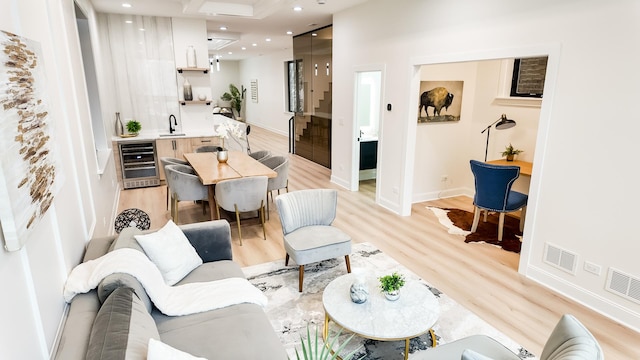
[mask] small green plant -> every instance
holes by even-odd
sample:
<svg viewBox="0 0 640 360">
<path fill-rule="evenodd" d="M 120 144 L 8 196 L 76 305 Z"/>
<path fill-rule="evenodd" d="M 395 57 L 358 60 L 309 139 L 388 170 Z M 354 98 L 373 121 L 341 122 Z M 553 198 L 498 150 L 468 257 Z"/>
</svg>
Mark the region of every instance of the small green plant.
<svg viewBox="0 0 640 360">
<path fill-rule="evenodd" d="M 141 129 L 141 123 L 135 120 L 131 120 L 126 123 L 127 130 L 128 132 L 133 134 L 138 133 Z"/>
<path fill-rule="evenodd" d="M 330 349 L 332 349 L 342 330 L 339 331 L 333 338 L 329 339 L 329 344 L 325 346 L 325 344 L 318 340 L 321 338 L 318 335 L 318 328 L 315 329 L 315 335 L 312 340 L 309 329 L 307 324 L 307 336 L 306 341 L 300 336 L 301 340 L 302 354 L 299 353 L 297 347 L 295 350 L 297 360 L 325 360 L 329 359 L 333 360 L 339 358 L 338 355 L 355 335 L 354 333 L 344 341 L 336 351 L 332 353 Z M 343 357 L 340 358 L 347 360 L 352 359 L 356 351 L 360 350 L 360 347 Z"/>
<path fill-rule="evenodd" d="M 523 150 L 515 149 L 514 148 L 512 144 L 510 142 L 509 146 L 505 147 L 505 149 L 502 153 L 502 156 L 512 156 L 517 155 L 523 152 Z"/>
<path fill-rule="evenodd" d="M 405 285 L 405 280 L 404 276 L 396 272 L 395 272 L 390 275 L 386 275 L 381 277 L 379 277 L 380 285 L 381 290 L 385 292 L 391 292 L 399 290 L 403 286 Z"/>
</svg>

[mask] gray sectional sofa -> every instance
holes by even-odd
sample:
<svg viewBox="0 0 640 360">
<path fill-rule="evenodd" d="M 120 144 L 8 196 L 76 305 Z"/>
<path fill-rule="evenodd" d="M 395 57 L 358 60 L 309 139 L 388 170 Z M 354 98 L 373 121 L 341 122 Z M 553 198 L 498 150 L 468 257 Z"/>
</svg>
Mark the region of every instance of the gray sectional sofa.
<svg viewBox="0 0 640 360">
<path fill-rule="evenodd" d="M 149 338 L 153 338 L 167 345 L 195 356 L 210 359 L 286 359 L 287 355 L 264 311 L 259 305 L 245 303 L 185 316 L 166 316 L 154 307 L 141 284 L 133 276 L 117 273 L 105 277 L 97 288 L 87 293 L 76 295 L 71 302 L 68 314 L 54 359 L 66 360 L 83 359 L 146 359 Z M 216 280 L 232 277 L 244 277 L 242 270 L 232 259 L 230 228 L 227 221 L 220 220 L 179 226 L 204 262 L 175 285 Z M 136 241 L 133 235 L 146 233 L 133 228 L 127 228 L 117 236 L 93 239 L 89 242 L 83 261 L 95 259 L 117 248 L 128 247 L 143 251 Z"/>
</svg>

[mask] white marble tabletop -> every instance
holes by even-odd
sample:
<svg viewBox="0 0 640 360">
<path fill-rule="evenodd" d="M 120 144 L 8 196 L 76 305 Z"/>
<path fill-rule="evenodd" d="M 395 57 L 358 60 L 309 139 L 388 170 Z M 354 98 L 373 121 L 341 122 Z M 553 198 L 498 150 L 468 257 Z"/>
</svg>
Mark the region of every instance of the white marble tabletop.
<svg viewBox="0 0 640 360">
<path fill-rule="evenodd" d="M 367 338 L 377 340 L 402 340 L 412 338 L 423 334 L 430 330 L 439 317 L 440 309 L 438 300 L 426 286 L 416 281 L 408 280 L 405 285 L 400 291 L 400 298 L 395 301 L 387 300 L 378 287 L 379 282 L 376 276 L 370 275 L 363 275 L 369 291 L 369 296 L 366 302 L 359 304 L 352 302 L 350 296 L 350 287 L 356 279 L 356 274 L 346 274 L 332 281 L 325 289 L 323 293 L 323 304 L 326 314 L 331 320 L 345 329 Z"/>
</svg>

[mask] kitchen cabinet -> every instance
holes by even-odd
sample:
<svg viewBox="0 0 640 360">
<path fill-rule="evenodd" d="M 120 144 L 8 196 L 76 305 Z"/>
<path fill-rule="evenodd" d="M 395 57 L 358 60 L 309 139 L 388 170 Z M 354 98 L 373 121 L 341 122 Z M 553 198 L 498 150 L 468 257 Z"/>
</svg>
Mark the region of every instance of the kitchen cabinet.
<svg viewBox="0 0 640 360">
<path fill-rule="evenodd" d="M 221 141 L 219 137 L 212 136 L 210 137 L 199 137 L 191 138 L 191 148 L 192 152 L 196 152 L 195 151 L 198 147 L 205 146 L 222 146 Z"/>
<path fill-rule="evenodd" d="M 191 138 L 174 138 L 170 139 L 156 139 L 156 150 L 158 161 L 159 161 L 161 157 L 171 157 L 175 158 L 184 159 L 183 154 L 185 153 L 192 152 Z M 161 165 L 160 172 L 160 180 L 166 180 L 164 170 Z"/>
</svg>

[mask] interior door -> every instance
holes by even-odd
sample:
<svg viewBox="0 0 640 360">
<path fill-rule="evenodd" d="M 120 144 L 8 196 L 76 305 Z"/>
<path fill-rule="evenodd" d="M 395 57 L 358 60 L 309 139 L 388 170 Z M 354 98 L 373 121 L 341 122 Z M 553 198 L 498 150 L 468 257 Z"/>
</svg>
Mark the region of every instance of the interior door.
<svg viewBox="0 0 640 360">
<path fill-rule="evenodd" d="M 366 185 L 368 189 L 372 184 L 377 197 L 377 191 L 376 180 L 378 176 L 378 159 L 380 140 L 380 128 L 382 92 L 382 70 L 374 70 L 372 71 L 361 71 L 356 73 L 356 90 L 355 107 L 354 111 L 357 125 L 357 144 L 356 148 L 358 162 L 357 171 L 358 187 L 359 191 L 361 185 Z"/>
</svg>

